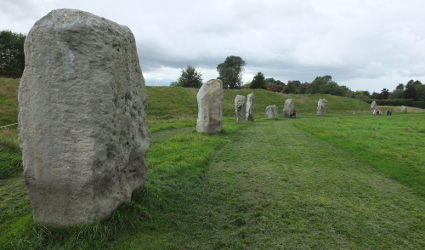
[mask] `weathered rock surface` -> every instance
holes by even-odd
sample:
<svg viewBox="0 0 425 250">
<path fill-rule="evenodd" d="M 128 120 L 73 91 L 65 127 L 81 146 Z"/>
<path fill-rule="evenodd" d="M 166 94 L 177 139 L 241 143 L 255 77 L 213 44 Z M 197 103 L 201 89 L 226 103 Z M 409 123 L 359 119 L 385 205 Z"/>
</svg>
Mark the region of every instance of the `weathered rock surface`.
<svg viewBox="0 0 425 250">
<path fill-rule="evenodd" d="M 378 105 L 377 105 L 376 101 L 372 101 L 371 106 L 370 105 L 372 113 L 374 111 L 372 110 L 377 110 L 378 109 Z"/>
<path fill-rule="evenodd" d="M 254 121 L 254 116 L 255 102 L 255 98 L 254 93 L 251 93 L 247 95 L 246 110 L 246 120 L 250 121 Z"/>
<path fill-rule="evenodd" d="M 325 99 L 319 99 L 317 108 L 318 112 L 317 110 L 317 115 L 324 116 L 326 115 L 327 104 L 327 100 Z"/>
<path fill-rule="evenodd" d="M 137 54 L 135 39 L 129 28 L 83 11 L 67 9 L 59 9 L 51 12 L 38 21 L 29 32 L 25 42 L 26 65 L 19 89 L 19 138 L 23 156 L 25 179 L 31 202 L 35 223 L 59 227 L 66 227 L 108 218 L 119 205 L 130 201 L 133 193 L 143 188 L 146 182 L 148 165 L 146 159 L 150 138 L 149 132 L 145 122 L 145 109 L 147 105 L 147 97 L 144 81 Z"/>
<path fill-rule="evenodd" d="M 197 124 L 196 128 L 198 132 L 213 133 L 222 131 L 222 111 L 223 89 L 223 85 L 221 80 L 212 79 L 202 85 L 200 89 L 197 94 L 198 110 L 198 115 Z"/>
<path fill-rule="evenodd" d="M 294 111 L 294 101 L 291 99 L 287 99 L 284 104 L 283 111 L 283 116 L 286 117 L 290 117 L 290 114 L 293 109 Z"/>
<path fill-rule="evenodd" d="M 236 95 L 235 100 L 235 111 L 237 118 L 236 122 L 237 121 L 239 123 L 246 123 L 246 97 L 241 95 Z"/>
<path fill-rule="evenodd" d="M 274 105 L 270 105 L 266 107 L 266 113 L 268 117 L 268 119 L 278 119 L 278 110 L 276 106 Z"/>
<path fill-rule="evenodd" d="M 402 114 L 406 114 L 407 112 L 407 107 L 405 106 L 401 106 L 401 112 Z"/>
</svg>

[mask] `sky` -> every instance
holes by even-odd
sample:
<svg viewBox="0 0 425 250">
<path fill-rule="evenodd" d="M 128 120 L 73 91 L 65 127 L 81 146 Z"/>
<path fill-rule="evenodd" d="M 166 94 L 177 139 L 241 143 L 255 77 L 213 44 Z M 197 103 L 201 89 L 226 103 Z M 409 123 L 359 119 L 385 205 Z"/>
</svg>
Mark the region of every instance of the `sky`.
<svg viewBox="0 0 425 250">
<path fill-rule="evenodd" d="M 28 34 L 34 23 L 54 9 L 67 8 L 83 10 L 129 27 L 135 36 L 140 63 L 146 83 L 150 86 L 169 86 L 171 82 L 177 81 L 183 69 L 190 65 L 202 74 L 204 81 L 218 77 L 217 66 L 229 56 L 240 56 L 246 63 L 243 79 L 244 83 L 250 82 L 258 72 L 262 72 L 266 78 L 272 77 L 285 83 L 291 80 L 298 80 L 302 82 L 311 82 L 318 76 L 331 75 L 334 81 L 355 91 L 363 90 L 380 93 L 383 88 L 394 90 L 399 83 L 405 84 L 410 80 L 418 80 L 425 84 L 425 1 L 415 0 L 239 0 L 90 0 L 0 0 L 0 30 L 10 30 L 16 33 Z"/>
</svg>

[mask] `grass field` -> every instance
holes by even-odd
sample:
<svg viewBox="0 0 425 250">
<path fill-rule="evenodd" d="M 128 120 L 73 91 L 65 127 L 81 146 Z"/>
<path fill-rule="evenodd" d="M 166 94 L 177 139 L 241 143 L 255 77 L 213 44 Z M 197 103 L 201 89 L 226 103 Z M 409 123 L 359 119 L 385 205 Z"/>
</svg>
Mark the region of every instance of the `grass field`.
<svg viewBox="0 0 425 250">
<path fill-rule="evenodd" d="M 12 169 L 0 179 L 0 249 L 391 249 L 425 249 L 425 173 L 424 128 L 425 112 L 416 110 L 405 115 L 394 112 L 392 117 L 368 115 L 369 105 L 346 98 L 327 96 L 330 111 L 326 118 L 314 115 L 319 96 L 285 95 L 256 90 L 256 121 L 245 124 L 235 124 L 233 95 L 252 93 L 248 90 L 225 90 L 224 111 L 226 115 L 223 132 L 211 135 L 195 133 L 194 129 L 196 114 L 196 91 L 192 89 L 149 87 L 148 125 L 153 135 L 147 161 L 150 166 L 148 183 L 142 192 L 134 196 L 132 202 L 119 208 L 109 220 L 66 230 L 61 230 L 33 225 L 29 199 L 21 172 L 20 155 L 14 128 L 2 129 L 0 138 L 1 170 L 8 164 Z M 267 120 L 263 111 L 267 105 L 277 104 L 280 113 L 286 98 L 293 98 L 299 115 L 294 119 Z"/>
</svg>

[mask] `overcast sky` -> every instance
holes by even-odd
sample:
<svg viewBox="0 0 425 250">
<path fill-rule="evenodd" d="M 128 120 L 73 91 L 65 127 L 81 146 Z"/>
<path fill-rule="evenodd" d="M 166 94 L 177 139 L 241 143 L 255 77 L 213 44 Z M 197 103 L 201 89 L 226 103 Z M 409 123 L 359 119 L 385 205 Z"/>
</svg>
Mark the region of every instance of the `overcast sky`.
<svg viewBox="0 0 425 250">
<path fill-rule="evenodd" d="M 244 82 L 250 81 L 257 72 L 261 71 L 265 76 L 286 82 L 290 80 L 299 80 L 303 82 L 311 82 L 317 76 L 331 75 L 338 84 L 347 86 L 352 90 L 367 90 L 371 92 L 379 92 L 384 88 L 394 90 L 398 83 L 406 83 L 412 79 L 425 83 L 425 1 L 416 0 L 242 0 L 99 0 L 0 0 L 0 30 L 10 30 L 14 32 L 27 34 L 35 22 L 54 9 L 63 8 L 80 9 L 111 20 L 129 27 L 135 35 L 141 66 L 147 85 L 167 86 L 178 78 L 182 69 L 190 65 L 202 73 L 204 81 L 219 77 L 215 67 L 224 61 L 227 56 L 239 56 L 247 62 L 243 78 Z"/>
</svg>

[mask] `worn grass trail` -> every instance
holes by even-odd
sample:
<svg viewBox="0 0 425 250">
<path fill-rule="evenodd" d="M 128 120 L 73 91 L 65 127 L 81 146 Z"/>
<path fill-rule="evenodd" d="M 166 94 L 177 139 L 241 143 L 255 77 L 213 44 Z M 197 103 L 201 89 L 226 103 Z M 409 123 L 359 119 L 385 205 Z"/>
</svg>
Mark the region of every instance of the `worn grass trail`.
<svg viewBox="0 0 425 250">
<path fill-rule="evenodd" d="M 312 249 L 363 249 L 367 248 L 376 249 L 423 249 L 425 245 L 425 201 L 410 189 L 380 173 L 358 159 L 353 158 L 349 153 L 333 147 L 329 144 L 293 126 L 290 119 L 275 121 L 271 120 L 256 122 L 229 135 L 232 140 L 214 154 L 197 195 L 201 197 L 187 205 L 187 210 L 175 215 L 176 220 L 165 228 L 156 228 L 154 232 L 139 232 L 114 245 L 124 248 L 157 249 Z"/>
</svg>

